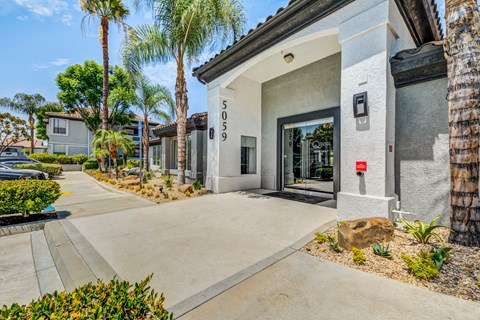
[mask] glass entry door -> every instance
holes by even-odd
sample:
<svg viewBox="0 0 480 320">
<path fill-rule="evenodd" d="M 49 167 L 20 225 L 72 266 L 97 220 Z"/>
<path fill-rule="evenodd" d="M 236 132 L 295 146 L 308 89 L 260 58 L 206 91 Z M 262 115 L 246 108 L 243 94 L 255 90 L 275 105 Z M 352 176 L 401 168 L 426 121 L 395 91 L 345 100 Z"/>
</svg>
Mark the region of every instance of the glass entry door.
<svg viewBox="0 0 480 320">
<path fill-rule="evenodd" d="M 308 191 L 328 193 L 333 193 L 333 174 L 334 152 L 333 148 L 334 126 L 334 119 L 331 117 L 305 122 L 289 124 L 283 126 L 283 185 L 284 189 L 294 189 Z"/>
</svg>

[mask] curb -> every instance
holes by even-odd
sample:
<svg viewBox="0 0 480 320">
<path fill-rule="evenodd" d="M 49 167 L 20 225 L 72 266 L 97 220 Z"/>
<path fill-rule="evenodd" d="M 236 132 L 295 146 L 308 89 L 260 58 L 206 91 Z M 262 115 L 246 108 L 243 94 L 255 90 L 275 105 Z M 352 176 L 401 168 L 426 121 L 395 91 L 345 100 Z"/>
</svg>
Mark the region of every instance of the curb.
<svg viewBox="0 0 480 320">
<path fill-rule="evenodd" d="M 70 292 L 82 285 L 89 283 L 94 283 L 99 279 L 103 279 L 107 281 L 117 275 L 103 258 L 68 220 L 60 221 L 53 221 L 46 224 L 44 230 L 45 237 L 54 262 L 64 286 L 66 290 Z"/>
<path fill-rule="evenodd" d="M 174 314 L 177 319 L 181 317 L 210 300 L 250 278 L 255 275 L 289 256 L 294 253 L 314 239 L 314 232 L 324 232 L 336 224 L 336 220 L 332 220 L 332 221 L 325 223 L 308 234 L 298 241 L 282 250 L 258 262 L 207 288 L 167 309 Z"/>
</svg>

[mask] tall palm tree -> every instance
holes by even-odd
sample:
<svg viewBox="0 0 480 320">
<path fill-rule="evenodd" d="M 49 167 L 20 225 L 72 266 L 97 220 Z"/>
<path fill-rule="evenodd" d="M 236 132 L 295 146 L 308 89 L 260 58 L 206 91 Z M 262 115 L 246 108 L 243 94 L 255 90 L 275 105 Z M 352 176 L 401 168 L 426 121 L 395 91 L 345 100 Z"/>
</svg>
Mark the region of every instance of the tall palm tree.
<svg viewBox="0 0 480 320">
<path fill-rule="evenodd" d="M 97 133 L 93 143 L 95 146 L 102 145 L 108 145 L 108 154 L 113 161 L 116 175 L 116 179 L 118 179 L 118 164 L 117 162 L 119 154 L 119 150 L 127 150 L 134 143 L 130 136 L 127 135 L 122 132 L 118 132 L 111 130 L 100 130 Z"/>
<path fill-rule="evenodd" d="M 220 42 L 224 43 L 230 39 L 237 39 L 243 30 L 244 18 L 243 8 L 239 0 L 133 0 L 137 7 L 145 6 L 154 11 L 155 25 L 141 25 L 130 31 L 125 45 L 124 62 L 131 71 L 138 71 L 143 64 L 160 62 L 164 63 L 172 60 L 176 62 L 177 70 L 175 93 L 178 151 L 178 180 L 179 186 L 185 182 L 186 136 L 186 123 L 188 107 L 188 103 L 185 68 L 206 49 L 208 45 Z"/>
<path fill-rule="evenodd" d="M 35 120 L 34 115 L 44 106 L 46 102 L 45 98 L 41 95 L 37 93 L 32 95 L 23 93 L 16 93 L 13 99 L 8 98 L 4 98 L 0 99 L 0 105 L 2 105 L 10 108 L 13 110 L 28 116 L 28 121 L 29 125 L 30 133 L 31 155 L 34 153 L 35 145 Z"/>
<path fill-rule="evenodd" d="M 480 127 L 479 123 L 480 105 L 480 91 L 479 87 L 480 79 L 480 16 L 477 0 L 445 0 L 446 14 L 446 37 L 444 46 L 448 69 L 448 89 L 451 185 L 451 224 L 452 230 L 449 241 L 455 243 L 470 246 L 480 246 L 480 210 L 479 187 L 479 149 Z"/>
<path fill-rule="evenodd" d="M 175 113 L 175 106 L 170 92 L 166 87 L 159 84 L 152 84 L 151 81 L 141 74 L 138 78 L 137 84 L 136 95 L 133 104 L 139 110 L 142 115 L 143 121 L 143 145 L 144 163 L 143 167 L 148 170 L 149 166 L 149 147 L 150 143 L 149 138 L 149 127 L 148 125 L 151 118 L 161 119 L 166 122 L 170 122 Z"/>
<path fill-rule="evenodd" d="M 122 0 L 81 0 L 81 8 L 86 14 L 84 18 L 96 17 L 100 17 L 100 26 L 99 30 L 100 42 L 102 47 L 103 65 L 103 103 L 102 118 L 102 129 L 108 130 L 108 121 L 109 117 L 108 104 L 109 82 L 109 50 L 108 46 L 109 26 L 110 21 L 112 21 L 119 25 L 125 26 L 124 19 L 128 16 L 129 12 L 128 8 L 125 5 Z M 82 20 L 82 26 L 83 24 L 85 20 Z"/>
</svg>

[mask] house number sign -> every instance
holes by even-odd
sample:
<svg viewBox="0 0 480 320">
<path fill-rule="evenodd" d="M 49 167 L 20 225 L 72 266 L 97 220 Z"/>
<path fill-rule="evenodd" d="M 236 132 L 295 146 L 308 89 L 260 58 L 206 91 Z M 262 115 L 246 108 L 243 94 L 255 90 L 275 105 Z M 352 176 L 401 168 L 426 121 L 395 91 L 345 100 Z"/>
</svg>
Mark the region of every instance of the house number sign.
<svg viewBox="0 0 480 320">
<path fill-rule="evenodd" d="M 222 135 L 222 141 L 226 141 L 227 139 L 227 121 L 228 117 L 227 108 L 227 101 L 225 100 L 223 100 L 222 105 L 222 110 L 221 114 L 222 122 L 222 132 L 221 137 Z"/>
</svg>

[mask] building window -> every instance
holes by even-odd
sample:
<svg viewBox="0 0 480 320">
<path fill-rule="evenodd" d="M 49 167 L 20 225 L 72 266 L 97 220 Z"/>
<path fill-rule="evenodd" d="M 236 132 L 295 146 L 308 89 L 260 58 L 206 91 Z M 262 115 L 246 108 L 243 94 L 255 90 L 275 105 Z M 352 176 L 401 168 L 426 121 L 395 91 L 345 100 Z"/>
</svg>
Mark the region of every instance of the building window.
<svg viewBox="0 0 480 320">
<path fill-rule="evenodd" d="M 66 134 L 66 125 L 67 121 L 64 119 L 55 119 L 54 117 L 53 122 L 53 133 L 56 134 Z"/>
<path fill-rule="evenodd" d="M 161 145 L 157 145 L 152 147 L 152 165 L 162 167 L 161 160 L 161 150 L 162 146 Z"/>
<path fill-rule="evenodd" d="M 256 174 L 256 137 L 241 136 L 241 174 Z"/>
<path fill-rule="evenodd" d="M 192 149 L 191 137 L 190 133 L 186 138 L 186 170 L 191 170 L 191 166 L 192 152 L 191 147 Z"/>
<path fill-rule="evenodd" d="M 65 154 L 66 154 L 66 147 L 65 145 L 55 144 L 53 146 L 53 153 L 58 155 Z"/>
<path fill-rule="evenodd" d="M 178 144 L 176 139 L 175 139 L 173 140 L 172 141 L 172 150 L 173 148 L 172 157 L 172 163 L 171 165 L 172 169 L 178 169 Z"/>
</svg>

